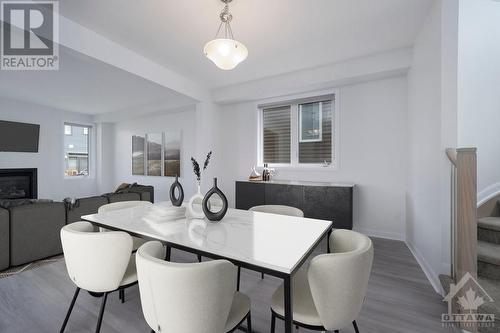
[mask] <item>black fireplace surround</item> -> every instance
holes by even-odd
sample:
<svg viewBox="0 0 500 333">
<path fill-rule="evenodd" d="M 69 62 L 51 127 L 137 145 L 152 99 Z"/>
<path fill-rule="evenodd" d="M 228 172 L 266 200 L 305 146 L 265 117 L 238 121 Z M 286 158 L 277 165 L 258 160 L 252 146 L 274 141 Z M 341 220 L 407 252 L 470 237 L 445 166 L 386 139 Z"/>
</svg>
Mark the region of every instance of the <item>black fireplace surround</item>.
<svg viewBox="0 0 500 333">
<path fill-rule="evenodd" d="M 37 199 L 37 168 L 25 168 L 23 169 L 0 169 L 0 199 Z"/>
</svg>

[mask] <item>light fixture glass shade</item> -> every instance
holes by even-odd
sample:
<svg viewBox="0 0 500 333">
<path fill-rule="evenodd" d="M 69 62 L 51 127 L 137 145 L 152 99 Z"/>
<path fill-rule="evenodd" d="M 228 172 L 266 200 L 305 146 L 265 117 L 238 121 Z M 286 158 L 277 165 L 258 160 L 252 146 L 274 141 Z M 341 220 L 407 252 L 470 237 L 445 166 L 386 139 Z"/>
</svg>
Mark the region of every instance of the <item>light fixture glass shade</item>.
<svg viewBox="0 0 500 333">
<path fill-rule="evenodd" d="M 248 51 L 246 47 L 241 43 L 232 39 L 228 39 L 220 38 L 212 40 L 205 44 L 204 49 L 205 54 L 215 65 L 221 69 L 225 70 L 229 70 L 233 69 L 241 62 L 246 59 L 248 55 Z"/>
</svg>

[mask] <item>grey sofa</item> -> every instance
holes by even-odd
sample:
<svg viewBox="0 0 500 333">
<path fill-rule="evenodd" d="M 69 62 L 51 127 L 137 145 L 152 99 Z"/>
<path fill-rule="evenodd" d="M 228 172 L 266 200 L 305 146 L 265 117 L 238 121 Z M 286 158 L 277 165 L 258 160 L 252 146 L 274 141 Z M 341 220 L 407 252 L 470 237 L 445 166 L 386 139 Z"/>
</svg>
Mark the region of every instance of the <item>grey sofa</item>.
<svg viewBox="0 0 500 333">
<path fill-rule="evenodd" d="M 5 269 L 9 267 L 9 263 L 10 257 L 9 259 L 10 247 L 9 236 L 10 232 L 9 223 L 9 211 L 0 207 L 0 271 Z"/>
<path fill-rule="evenodd" d="M 141 195 L 138 193 L 118 193 L 114 194 L 110 194 L 108 197 L 109 201 L 109 203 L 112 203 L 124 201 L 141 201 Z"/>
<path fill-rule="evenodd" d="M 154 201 L 154 190 L 153 186 L 134 185 L 124 189 L 117 193 L 110 193 L 98 196 L 76 199 L 74 203 L 64 202 L 32 202 L 28 200 L 25 204 L 10 205 L 0 209 L 0 271 L 12 266 L 22 265 L 33 261 L 57 255 L 63 253 L 60 238 L 60 229 L 66 224 L 82 220 L 80 216 L 97 213 L 99 207 L 105 204 L 122 201 Z"/>
<path fill-rule="evenodd" d="M 108 204 L 109 202 L 108 198 L 104 196 L 96 196 L 92 197 L 84 198 L 77 199 L 73 205 L 67 205 L 67 211 L 66 222 L 67 224 L 79 221 L 81 220 L 81 216 L 86 215 L 92 214 L 96 213 L 99 207 L 103 205 Z"/>
<path fill-rule="evenodd" d="M 40 203 L 23 205 L 10 208 L 10 266 L 15 266 L 27 263 L 54 255 L 60 254 L 62 250 L 60 239 L 60 230 L 66 223 L 66 211 L 64 203 L 60 202 L 52 202 L 48 203 Z"/>
</svg>

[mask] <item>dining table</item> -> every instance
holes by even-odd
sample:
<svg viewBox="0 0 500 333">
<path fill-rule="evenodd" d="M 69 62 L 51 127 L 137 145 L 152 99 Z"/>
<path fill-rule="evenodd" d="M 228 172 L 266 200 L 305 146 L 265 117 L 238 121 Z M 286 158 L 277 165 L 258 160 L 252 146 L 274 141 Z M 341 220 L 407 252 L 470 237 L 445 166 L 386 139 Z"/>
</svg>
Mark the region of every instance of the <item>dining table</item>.
<svg viewBox="0 0 500 333">
<path fill-rule="evenodd" d="M 159 202 L 151 205 L 127 208 L 87 215 L 80 218 L 104 229 L 123 231 L 133 236 L 162 242 L 167 248 L 166 260 L 170 260 L 170 249 L 174 248 L 212 259 L 225 259 L 240 267 L 267 274 L 282 279 L 284 284 L 284 309 L 285 333 L 291 333 L 293 326 L 293 277 L 324 238 L 328 236 L 332 229 L 332 221 L 289 216 L 235 209 L 229 208 L 221 221 L 213 222 L 207 219 L 191 218 L 187 212 L 185 205 L 178 207 L 173 206 L 168 202 Z"/>
</svg>

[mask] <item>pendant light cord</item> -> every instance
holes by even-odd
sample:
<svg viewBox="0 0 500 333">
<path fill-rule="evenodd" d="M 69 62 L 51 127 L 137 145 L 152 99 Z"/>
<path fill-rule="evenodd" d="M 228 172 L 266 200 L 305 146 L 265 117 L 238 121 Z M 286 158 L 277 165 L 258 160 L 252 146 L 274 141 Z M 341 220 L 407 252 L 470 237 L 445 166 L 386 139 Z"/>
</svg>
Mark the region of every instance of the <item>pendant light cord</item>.
<svg viewBox="0 0 500 333">
<path fill-rule="evenodd" d="M 221 22 L 215 35 L 214 39 L 217 39 L 221 31 L 223 24 L 224 26 L 224 38 L 234 40 L 234 38 L 230 22 L 232 20 L 232 16 L 229 11 L 229 6 L 226 4 L 220 15 Z"/>
</svg>

